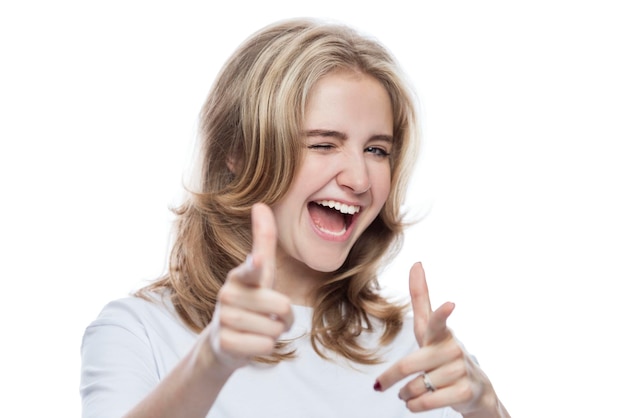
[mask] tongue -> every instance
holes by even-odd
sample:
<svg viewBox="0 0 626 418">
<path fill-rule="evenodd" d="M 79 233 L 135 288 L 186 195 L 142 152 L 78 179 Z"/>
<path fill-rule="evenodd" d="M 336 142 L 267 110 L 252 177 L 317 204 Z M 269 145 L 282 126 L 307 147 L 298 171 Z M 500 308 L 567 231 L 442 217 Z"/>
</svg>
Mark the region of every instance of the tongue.
<svg viewBox="0 0 626 418">
<path fill-rule="evenodd" d="M 334 233 L 342 233 L 345 229 L 345 219 L 343 214 L 333 209 L 327 208 L 314 203 L 309 204 L 309 211 L 314 224 L 322 231 Z"/>
</svg>

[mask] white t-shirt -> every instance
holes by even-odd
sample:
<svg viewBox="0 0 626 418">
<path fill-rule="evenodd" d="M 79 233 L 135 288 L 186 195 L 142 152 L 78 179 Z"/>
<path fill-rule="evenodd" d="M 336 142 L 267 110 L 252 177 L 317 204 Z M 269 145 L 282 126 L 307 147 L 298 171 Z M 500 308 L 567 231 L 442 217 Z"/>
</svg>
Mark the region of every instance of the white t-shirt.
<svg viewBox="0 0 626 418">
<path fill-rule="evenodd" d="M 223 387 L 207 418 L 222 418 L 266 417 L 270 418 L 335 417 L 342 418 L 361 417 L 394 417 L 449 418 L 462 416 L 448 408 L 413 415 L 397 397 L 402 382 L 382 393 L 373 390 L 375 379 L 394 362 L 418 348 L 412 330 L 412 321 L 406 321 L 402 331 L 391 345 L 382 351 L 384 363 L 372 366 L 349 363 L 345 359 L 332 356 L 336 361 L 324 360 L 315 353 L 306 334 L 311 325 L 312 308 L 294 306 L 295 322 L 290 331 L 284 335 L 285 339 L 297 338 L 293 343 L 298 357 L 272 366 L 252 364 L 237 370 Z M 130 297 L 112 302 L 105 307 L 99 316 L 85 331 L 82 347 L 81 392 L 83 407 L 83 417 L 120 417 L 148 394 L 167 373 L 189 352 L 197 337 L 179 318 L 169 302 L 161 304 Z M 379 334 L 364 333 L 362 342 L 367 346 L 376 346 Z"/>
</svg>

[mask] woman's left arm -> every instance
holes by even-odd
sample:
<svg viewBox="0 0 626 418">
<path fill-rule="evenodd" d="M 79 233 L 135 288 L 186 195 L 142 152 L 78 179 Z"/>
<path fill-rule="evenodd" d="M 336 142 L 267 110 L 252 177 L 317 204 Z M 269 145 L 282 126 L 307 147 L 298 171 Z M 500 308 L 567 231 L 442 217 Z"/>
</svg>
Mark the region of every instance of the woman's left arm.
<svg viewBox="0 0 626 418">
<path fill-rule="evenodd" d="M 399 396 L 401 400 L 405 401 L 408 409 L 413 412 L 417 412 L 450 406 L 467 418 L 510 418 L 509 414 L 498 398 L 491 383 L 486 375 L 453 335 L 446 323 L 454 308 L 454 304 L 448 302 L 432 312 L 428 289 L 421 263 L 416 263 L 412 268 L 410 274 L 410 286 L 411 300 L 414 317 L 414 332 L 420 349 L 400 360 L 380 375 L 373 388 L 380 391 L 386 390 L 404 378 L 414 376 L 400 389 Z"/>
</svg>

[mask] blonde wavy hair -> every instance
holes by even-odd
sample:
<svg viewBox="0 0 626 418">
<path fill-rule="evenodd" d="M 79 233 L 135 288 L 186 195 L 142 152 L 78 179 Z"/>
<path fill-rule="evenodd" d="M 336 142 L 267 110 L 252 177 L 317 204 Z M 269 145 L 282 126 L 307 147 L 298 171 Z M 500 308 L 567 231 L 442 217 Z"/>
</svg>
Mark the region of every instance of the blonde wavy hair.
<svg viewBox="0 0 626 418">
<path fill-rule="evenodd" d="M 315 298 L 311 341 L 318 354 L 326 358 L 325 350 L 332 350 L 361 365 L 379 362 L 377 351 L 359 345 L 358 336 L 379 326 L 383 329 L 380 343 L 387 346 L 401 329 L 406 306 L 388 301 L 380 295 L 377 274 L 382 265 L 396 254 L 401 244 L 404 226 L 401 208 L 411 170 L 416 158 L 418 139 L 414 96 L 393 57 L 380 43 L 340 24 L 307 19 L 279 21 L 255 33 L 240 46 L 222 68 L 201 111 L 199 128 L 200 152 L 199 182 L 185 202 L 175 211 L 177 215 L 176 233 L 167 274 L 137 293 L 142 297 L 153 291 L 167 291 L 179 316 L 193 331 L 200 332 L 211 321 L 220 289 L 229 271 L 243 261 L 252 248 L 250 214 L 253 203 L 263 202 L 271 206 L 284 196 L 297 172 L 302 150 L 302 129 L 307 99 L 314 85 L 321 77 L 337 70 L 350 70 L 370 75 L 382 84 L 390 96 L 393 110 L 393 144 L 391 159 L 391 193 L 379 215 L 356 242 L 342 266 L 319 288 Z M 295 355 L 277 349 L 272 361 L 278 361 Z"/>
</svg>

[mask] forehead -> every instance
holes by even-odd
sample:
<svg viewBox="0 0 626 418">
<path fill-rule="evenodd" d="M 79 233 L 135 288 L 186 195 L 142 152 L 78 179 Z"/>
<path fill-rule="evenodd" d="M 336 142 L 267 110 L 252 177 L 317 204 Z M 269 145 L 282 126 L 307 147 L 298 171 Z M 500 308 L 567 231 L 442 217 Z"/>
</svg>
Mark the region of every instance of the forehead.
<svg viewBox="0 0 626 418">
<path fill-rule="evenodd" d="M 393 120 L 391 100 L 387 91 L 381 82 L 370 75 L 361 72 L 342 70 L 329 73 L 318 80 L 311 90 L 305 107 L 304 128 L 311 129 L 323 127 L 337 129 L 356 129 L 355 123 L 376 133 L 393 135 Z"/>
</svg>

